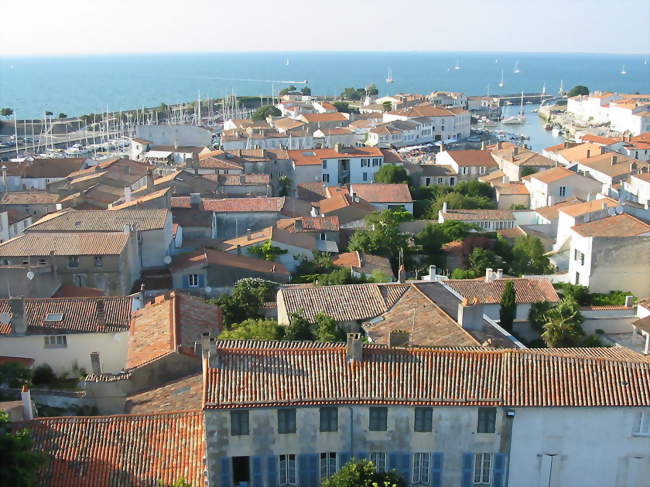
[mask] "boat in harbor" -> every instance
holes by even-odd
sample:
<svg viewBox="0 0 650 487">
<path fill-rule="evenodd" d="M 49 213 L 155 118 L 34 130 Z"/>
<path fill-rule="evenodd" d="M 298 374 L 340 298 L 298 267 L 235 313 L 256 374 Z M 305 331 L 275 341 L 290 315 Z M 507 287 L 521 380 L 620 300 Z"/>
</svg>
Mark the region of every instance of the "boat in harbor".
<svg viewBox="0 0 650 487">
<path fill-rule="evenodd" d="M 621 70 L 620 73 L 622 75 L 626 75 L 627 73 L 627 71 L 625 65 L 623 65 Z"/>
<path fill-rule="evenodd" d="M 394 82 L 392 74 L 392 71 L 389 67 L 387 76 L 385 80 L 386 83 L 391 84 Z"/>
<path fill-rule="evenodd" d="M 503 87 L 504 85 L 504 72 L 502 68 L 501 73 L 501 78 L 498 84 L 499 87 Z"/>
<path fill-rule="evenodd" d="M 514 74 L 518 74 L 520 73 L 519 64 L 518 66 L 518 61 L 516 61 L 514 67 L 513 72 Z"/>
<path fill-rule="evenodd" d="M 559 127 L 556 126 L 552 128 L 551 133 L 553 137 L 559 137 L 561 133 L 561 131 Z"/>
<path fill-rule="evenodd" d="M 513 125 L 519 125 L 525 123 L 524 108 L 524 95 L 522 90 L 521 96 L 520 109 L 519 114 L 512 116 L 504 118 L 501 122 L 502 124 Z"/>
<path fill-rule="evenodd" d="M 455 70 L 460 70 L 461 68 L 459 61 L 459 58 L 458 60 L 457 58 L 456 63 L 453 68 Z"/>
</svg>

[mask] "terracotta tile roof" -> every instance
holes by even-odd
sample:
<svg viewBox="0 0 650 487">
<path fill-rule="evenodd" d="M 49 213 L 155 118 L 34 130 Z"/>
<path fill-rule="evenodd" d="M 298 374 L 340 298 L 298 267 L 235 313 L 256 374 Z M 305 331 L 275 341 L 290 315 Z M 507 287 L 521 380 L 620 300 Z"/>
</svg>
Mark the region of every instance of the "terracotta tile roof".
<svg viewBox="0 0 650 487">
<path fill-rule="evenodd" d="M 0 356 L 0 366 L 9 363 L 17 363 L 25 367 L 30 367 L 34 364 L 35 360 L 33 358 L 23 357 Z"/>
<path fill-rule="evenodd" d="M 548 148 L 542 149 L 546 152 L 558 152 L 561 150 L 565 149 L 579 145 L 578 143 L 572 142 L 564 142 L 562 143 L 547 147 Z"/>
<path fill-rule="evenodd" d="M 309 182 L 305 183 L 299 183 L 297 186 L 297 197 L 302 200 L 310 202 L 318 201 L 323 199 L 327 197 L 326 190 L 326 186 L 321 182 Z"/>
<path fill-rule="evenodd" d="M 320 311 L 333 317 L 336 321 L 365 320 L 373 318 L 385 312 L 398 301 L 402 294 L 408 289 L 409 285 L 405 284 L 352 284 L 350 285 L 318 286 L 310 287 L 283 287 L 278 292 L 278 301 L 283 300 L 288 315 L 299 312 L 308 320 L 313 320 Z"/>
<path fill-rule="evenodd" d="M 107 209 L 111 210 L 121 210 L 123 209 L 141 205 L 148 202 L 158 199 L 166 198 L 169 195 L 171 195 L 171 188 L 167 187 L 160 190 L 154 191 L 144 196 L 139 197 L 132 200 L 128 202 L 124 202 L 116 205 L 113 205 Z"/>
<path fill-rule="evenodd" d="M 130 324 L 133 304 L 131 296 L 117 297 L 106 297 L 43 298 L 23 298 L 24 308 L 24 321 L 26 325 L 28 335 L 67 333 L 110 333 L 128 331 Z M 0 314 L 13 319 L 9 299 L 0 299 Z M 0 322 L 0 335 L 12 334 L 11 323 Z M 58 318 L 56 314 L 62 314 L 60 321 L 46 321 L 47 318 Z"/>
<path fill-rule="evenodd" d="M 530 179 L 535 179 L 546 184 L 554 182 L 571 176 L 575 176 L 577 173 L 560 166 L 533 174 L 527 177 Z"/>
<path fill-rule="evenodd" d="M 612 216 L 573 226 L 572 230 L 584 237 L 629 237 L 650 234 L 650 225 L 628 214 L 624 213 L 623 214 Z"/>
<path fill-rule="evenodd" d="M 566 160 L 570 162 L 585 158 L 589 155 L 594 156 L 600 154 L 603 150 L 602 145 L 588 143 L 584 143 L 572 147 L 559 150 L 558 153 L 561 156 Z"/>
<path fill-rule="evenodd" d="M 495 157 L 500 158 L 521 167 L 552 167 L 556 166 L 556 162 L 538 153 L 517 147 L 513 149 L 503 149 L 492 152 Z"/>
<path fill-rule="evenodd" d="M 135 313 L 130 332 L 127 354 L 127 368 L 132 369 L 151 362 L 165 355 L 178 351 L 193 355 L 194 344 L 199 341 L 203 332 L 209 332 L 217 334 L 221 331 L 221 312 L 217 306 L 209 304 L 202 299 L 178 292 L 172 292 L 166 295 L 157 296 L 154 302 L 147 304 Z"/>
<path fill-rule="evenodd" d="M 202 374 L 200 373 L 169 382 L 161 386 L 128 397 L 125 406 L 125 411 L 130 414 L 149 414 L 187 410 L 200 410 L 202 406 L 203 383 Z"/>
<path fill-rule="evenodd" d="M 520 183 L 510 183 L 506 184 L 496 185 L 496 191 L 501 195 L 528 195 L 529 192 L 525 185 Z"/>
<path fill-rule="evenodd" d="M 648 333 L 650 333 L 650 316 L 646 316 L 646 317 L 641 319 L 635 320 L 632 324 L 639 329 L 644 331 Z"/>
<path fill-rule="evenodd" d="M 579 202 L 574 204 L 561 206 L 558 211 L 574 217 L 602 210 L 604 206 L 608 208 L 617 206 L 618 202 L 611 198 L 608 197 L 600 199 L 583 202 Z"/>
<path fill-rule="evenodd" d="M 497 229 L 497 233 L 505 238 L 513 240 L 521 236 L 527 235 L 521 227 L 517 225 L 517 226 L 511 228 L 498 230 Z"/>
<path fill-rule="evenodd" d="M 517 303 L 534 303 L 543 301 L 554 302 L 558 302 L 559 298 L 549 279 L 507 278 L 505 279 L 498 279 L 490 282 L 480 279 L 450 279 L 443 282 L 443 286 L 450 288 L 467 300 L 470 304 L 476 300 L 480 304 L 496 304 L 500 303 L 506 283 L 513 282 L 515 290 L 516 300 Z"/>
<path fill-rule="evenodd" d="M 554 205 L 543 207 L 535 209 L 538 214 L 547 219 L 552 221 L 558 218 L 558 214 L 560 209 L 566 207 L 582 202 L 582 200 L 576 198 L 572 198 L 559 203 Z"/>
<path fill-rule="evenodd" d="M 484 175 L 479 177 L 478 180 L 482 182 L 490 183 L 496 181 L 502 180 L 502 179 L 505 175 L 505 173 L 501 170 L 496 170 Z"/>
<path fill-rule="evenodd" d="M 629 175 L 633 174 L 638 171 L 644 170 L 648 171 L 650 168 L 650 164 L 635 159 L 627 156 L 614 153 L 603 154 L 578 160 L 577 162 L 584 166 L 613 178 Z"/>
<path fill-rule="evenodd" d="M 492 167 L 498 168 L 496 161 L 492 157 L 490 150 L 453 150 L 445 152 L 460 166 L 465 167 L 475 166 Z"/>
<path fill-rule="evenodd" d="M 618 138 L 605 137 L 589 134 L 585 134 L 580 137 L 583 142 L 593 143 L 605 146 L 608 146 L 620 141 Z"/>
<path fill-rule="evenodd" d="M 345 147 L 339 152 L 334 149 L 316 149 L 294 150 L 287 151 L 289 159 L 297 166 L 308 165 L 320 165 L 324 159 L 367 158 L 382 158 L 383 154 L 380 149 L 373 147 Z"/>
<path fill-rule="evenodd" d="M 81 287 L 68 284 L 65 284 L 60 287 L 52 297 L 57 298 L 66 297 L 64 298 L 77 297 L 98 297 L 104 295 L 104 291 L 100 289 L 85 287 Z"/>
<path fill-rule="evenodd" d="M 340 230 L 339 219 L 337 216 L 325 216 L 323 217 L 304 217 L 284 219 L 279 220 L 276 224 L 279 228 L 292 232 L 316 232 L 329 231 L 336 232 Z"/>
<path fill-rule="evenodd" d="M 219 368 L 208 368 L 205 395 L 205 408 L 276 407 L 280 405 L 309 406 L 329 404 L 474 406 L 479 405 L 535 407 L 565 406 L 569 407 L 650 406 L 650 361 L 639 354 L 637 360 L 609 359 L 601 350 L 588 349 L 569 354 L 561 349 L 549 349 L 544 354 L 531 350 L 498 350 L 415 348 L 388 348 L 378 345 L 363 345 L 361 361 L 347 361 L 345 344 L 315 344 L 311 342 L 221 342 L 217 343 Z"/>
<path fill-rule="evenodd" d="M 404 160 L 402 157 L 397 151 L 389 149 L 384 149 L 380 149 L 380 150 L 384 157 L 384 163 L 391 164 L 403 164 Z"/>
<path fill-rule="evenodd" d="M 362 199 L 358 201 L 354 201 L 349 193 L 345 188 L 333 187 L 327 187 L 326 190 L 327 194 L 327 198 L 322 200 L 317 203 L 321 214 L 327 214 L 347 207 L 354 206 L 369 213 L 376 211 L 376 208 L 369 203 Z"/>
<path fill-rule="evenodd" d="M 204 178 L 224 186 L 265 186 L 270 184 L 272 178 L 267 174 L 247 174 L 243 175 L 233 174 L 211 174 L 203 176 Z"/>
<path fill-rule="evenodd" d="M 646 182 L 650 182 L 650 172 L 646 172 L 648 173 L 636 174 L 632 175 L 632 177 L 633 177 Z"/>
<path fill-rule="evenodd" d="M 338 127 L 336 128 L 325 128 L 319 129 L 316 131 L 322 133 L 324 137 L 335 135 L 353 135 L 354 133 L 352 130 L 346 127 Z"/>
<path fill-rule="evenodd" d="M 16 192 L 5 192 L 0 199 L 0 205 L 49 205 L 54 204 L 59 201 L 59 195 L 49 193 L 45 191 L 20 191 Z"/>
<path fill-rule="evenodd" d="M 202 199 L 204 211 L 219 212 L 281 212 L 285 205 L 286 198 L 282 197 L 262 197 L 258 198 L 237 198 L 215 199 Z"/>
<path fill-rule="evenodd" d="M 282 243 L 313 251 L 318 249 L 314 236 L 306 232 L 291 232 L 275 226 L 276 227 L 268 227 L 256 232 L 251 232 L 250 236 L 246 235 L 226 240 L 222 242 L 223 249 L 228 252 L 234 252 L 238 247 L 243 248 L 253 245 L 258 245 L 270 240 L 276 243 Z"/>
<path fill-rule="evenodd" d="M 375 271 L 379 271 L 390 278 L 394 278 L 394 274 L 389 259 L 379 256 L 353 251 L 352 252 L 342 253 L 333 257 L 332 264 L 339 267 L 352 268 L 356 271 L 366 274 L 371 274 Z"/>
<path fill-rule="evenodd" d="M 243 171 L 243 166 L 233 161 L 227 160 L 227 157 L 218 157 L 212 156 L 201 158 L 199 161 L 198 167 L 202 169 L 211 169 L 234 170 L 238 170 Z"/>
<path fill-rule="evenodd" d="M 109 212 L 101 210 L 79 210 L 67 209 L 47 216 L 37 221 L 30 226 L 28 231 L 62 232 L 66 231 L 77 232 L 122 232 L 125 224 L 136 224 L 139 230 L 144 231 L 160 229 L 164 228 L 170 213 L 168 209 L 127 209 Z"/>
<path fill-rule="evenodd" d="M 176 271 L 199 265 L 212 265 L 240 269 L 267 274 L 273 273 L 286 277 L 290 276 L 289 272 L 283 264 L 264 260 L 244 255 L 237 255 L 217 250 L 207 248 L 203 250 L 181 255 L 174 257 L 171 270 Z"/>
<path fill-rule="evenodd" d="M 7 167 L 7 176 L 20 176 L 23 178 L 46 178 L 51 179 L 68 177 L 70 174 L 80 170 L 83 166 L 85 162 L 86 158 L 47 158 L 43 159 L 37 158 L 30 161 L 18 162 L 6 162 L 2 163 Z"/>
<path fill-rule="evenodd" d="M 49 256 L 53 251 L 55 255 L 121 255 L 128 242 L 129 234 L 124 232 L 87 232 L 79 233 L 67 232 L 63 233 L 45 232 L 29 232 L 0 244 L 0 256 L 12 257 L 23 256 Z"/>
<path fill-rule="evenodd" d="M 478 209 L 474 210 L 468 209 L 461 209 L 459 210 L 447 210 L 447 212 L 443 213 L 444 220 L 470 221 L 489 220 L 514 220 L 514 213 L 510 210 L 502 210 Z"/>
<path fill-rule="evenodd" d="M 330 122 L 348 122 L 349 118 L 345 114 L 338 112 L 327 112 L 323 113 L 302 114 L 301 116 L 305 121 L 309 123 Z"/>
<path fill-rule="evenodd" d="M 202 411 L 182 411 L 162 414 L 43 418 L 15 425 L 30 429 L 35 450 L 46 455 L 47 461 L 41 470 L 38 485 L 44 487 L 123 487 L 169 485 L 183 477 L 193 487 L 204 486 L 205 437 Z"/>
<path fill-rule="evenodd" d="M 372 183 L 368 184 L 354 184 L 350 185 L 350 192 L 357 195 L 364 200 L 370 203 L 412 203 L 413 201 L 409 189 L 408 184 L 393 184 Z"/>
</svg>

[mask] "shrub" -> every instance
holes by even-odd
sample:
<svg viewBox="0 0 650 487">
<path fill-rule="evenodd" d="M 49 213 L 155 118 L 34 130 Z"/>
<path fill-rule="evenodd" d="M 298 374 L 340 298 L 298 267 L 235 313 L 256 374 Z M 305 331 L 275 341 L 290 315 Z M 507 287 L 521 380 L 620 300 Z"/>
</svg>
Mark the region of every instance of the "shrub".
<svg viewBox="0 0 650 487">
<path fill-rule="evenodd" d="M 54 372 L 51 367 L 47 364 L 42 364 L 35 368 L 33 372 L 32 380 L 34 385 L 46 385 L 50 384 L 56 380 L 56 376 Z"/>
</svg>

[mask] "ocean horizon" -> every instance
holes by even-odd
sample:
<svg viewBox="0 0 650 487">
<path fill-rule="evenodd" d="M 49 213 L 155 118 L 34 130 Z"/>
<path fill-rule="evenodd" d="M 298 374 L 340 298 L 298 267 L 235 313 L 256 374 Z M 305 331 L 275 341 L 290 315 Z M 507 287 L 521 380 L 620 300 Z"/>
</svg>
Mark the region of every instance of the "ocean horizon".
<svg viewBox="0 0 650 487">
<path fill-rule="evenodd" d="M 451 90 L 473 95 L 539 92 L 545 85 L 547 93 L 557 93 L 561 82 L 566 90 L 578 84 L 597 90 L 624 92 L 650 92 L 650 65 L 643 54 L 474 52 L 384 51 L 256 51 L 252 52 L 121 54 L 91 55 L 14 56 L 0 57 L 0 107 L 11 107 L 19 118 L 42 118 L 45 110 L 72 116 L 93 113 L 157 106 L 161 103 L 174 104 L 202 98 L 219 98 L 229 94 L 268 97 L 286 86 L 306 81 L 315 95 L 336 96 L 346 87 L 362 87 L 374 82 L 382 95 L 404 92 L 428 93 L 437 90 Z M 390 69 L 394 83 L 384 82 Z M 503 75 L 504 87 L 497 86 Z M 515 64 L 520 72 L 514 73 Z"/>
</svg>

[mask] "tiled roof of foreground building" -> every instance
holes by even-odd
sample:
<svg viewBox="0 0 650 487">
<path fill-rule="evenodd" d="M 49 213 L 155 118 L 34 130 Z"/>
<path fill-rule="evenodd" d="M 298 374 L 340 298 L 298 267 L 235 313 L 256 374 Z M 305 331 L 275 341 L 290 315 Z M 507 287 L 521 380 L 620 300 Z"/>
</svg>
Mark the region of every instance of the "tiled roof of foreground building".
<svg viewBox="0 0 650 487">
<path fill-rule="evenodd" d="M 345 344 L 318 344 L 307 342 L 288 342 L 217 341 L 217 358 L 211 361 L 205 392 L 205 408 L 276 407 L 280 405 L 303 406 L 330 404 L 359 404 L 464 406 L 479 405 L 537 407 L 566 406 L 650 406 L 650 358 L 620 348 L 607 349 L 504 350 L 412 348 L 404 349 L 370 345 L 363 345 L 361 360 L 347 360 Z"/>
<path fill-rule="evenodd" d="M 181 412 L 142 415 L 126 415 L 91 417 L 67 417 L 38 419 L 17 425 L 31 430 L 35 450 L 45 453 L 47 461 L 41 471 L 37 485 L 43 487 L 156 487 L 160 485 L 169 485 L 183 477 L 192 486 L 205 486 L 203 461 L 205 454 L 203 420 L 202 411 L 185 411 Z"/>
</svg>

